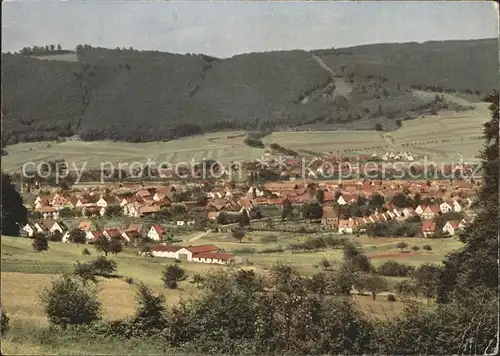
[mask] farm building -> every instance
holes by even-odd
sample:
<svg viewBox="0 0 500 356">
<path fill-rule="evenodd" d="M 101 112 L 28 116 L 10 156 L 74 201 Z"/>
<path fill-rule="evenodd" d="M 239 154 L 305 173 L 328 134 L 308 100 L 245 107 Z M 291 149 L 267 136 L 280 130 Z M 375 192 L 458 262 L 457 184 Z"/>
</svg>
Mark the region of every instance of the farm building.
<svg viewBox="0 0 500 356">
<path fill-rule="evenodd" d="M 208 244 L 210 245 L 203 245 L 183 247 L 171 245 L 158 245 L 151 247 L 151 254 L 156 257 L 161 257 L 182 260 L 201 263 L 226 264 L 233 262 L 237 263 L 242 259 L 237 256 L 229 253 L 220 253 L 218 248 L 214 245 Z"/>
</svg>

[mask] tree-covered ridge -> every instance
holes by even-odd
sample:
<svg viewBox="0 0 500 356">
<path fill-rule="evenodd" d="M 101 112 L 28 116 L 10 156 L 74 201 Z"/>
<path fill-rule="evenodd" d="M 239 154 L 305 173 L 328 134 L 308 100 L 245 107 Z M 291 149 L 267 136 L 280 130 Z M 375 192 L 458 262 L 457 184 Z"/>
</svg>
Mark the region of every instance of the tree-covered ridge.
<svg viewBox="0 0 500 356">
<path fill-rule="evenodd" d="M 49 140 L 76 135 L 85 140 L 110 139 L 132 141 L 166 140 L 210 131 L 240 129 L 248 130 L 305 128 L 334 129 L 349 123 L 363 129 L 373 129 L 382 122 L 383 129 L 397 128 L 397 120 L 412 113 L 433 112 L 442 108 L 459 109 L 450 104 L 414 95 L 410 88 L 475 92 L 489 90 L 496 81 L 496 67 L 492 65 L 491 53 L 498 53 L 496 40 L 440 42 L 441 47 L 434 43 L 377 45 L 339 50 L 324 50 L 309 52 L 299 50 L 244 54 L 225 59 L 195 54 L 182 55 L 162 52 L 96 48 L 86 45 L 77 47 L 78 62 L 40 60 L 32 57 L 27 49 L 15 54 L 3 54 L 3 145 L 27 141 Z M 319 57 L 325 62 L 326 69 L 317 62 Z"/>
<path fill-rule="evenodd" d="M 324 61 L 334 69 L 340 72 L 351 72 L 357 75 L 376 75 L 384 77 L 403 85 L 411 86 L 417 89 L 427 89 L 439 91 L 451 91 L 470 92 L 486 94 L 498 87 L 498 39 L 484 39 L 482 40 L 434 41 L 419 43 L 377 44 L 338 49 L 317 51 Z"/>
</svg>

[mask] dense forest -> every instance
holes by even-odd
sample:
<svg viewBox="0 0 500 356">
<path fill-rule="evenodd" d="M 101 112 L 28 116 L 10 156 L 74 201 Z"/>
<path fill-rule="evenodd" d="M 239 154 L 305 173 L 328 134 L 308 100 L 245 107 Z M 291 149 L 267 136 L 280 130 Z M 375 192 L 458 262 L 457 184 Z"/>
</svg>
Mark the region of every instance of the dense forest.
<svg viewBox="0 0 500 356">
<path fill-rule="evenodd" d="M 396 129 L 398 120 L 423 112 L 430 113 L 443 108 L 466 109 L 444 101 L 437 96 L 430 99 L 414 94 L 413 89 L 430 90 L 438 92 L 460 92 L 479 95 L 497 87 L 498 44 L 496 40 L 474 40 L 400 44 L 385 44 L 315 51 L 281 51 L 238 55 L 228 59 L 220 59 L 200 54 L 177 54 L 129 49 L 107 49 L 81 45 L 76 48 L 77 61 L 43 60 L 35 57 L 44 54 L 68 53 L 59 46 L 40 46 L 24 48 L 17 53 L 2 54 L 3 84 L 4 93 L 2 107 L 3 124 L 2 146 L 29 141 L 52 140 L 77 135 L 82 140 L 115 139 L 135 142 L 173 139 L 209 131 L 238 129 L 255 130 L 300 129 L 309 128 L 336 129 L 347 123 L 359 123 L 360 128 Z M 329 68 L 323 68 L 317 61 L 322 60 Z"/>
</svg>

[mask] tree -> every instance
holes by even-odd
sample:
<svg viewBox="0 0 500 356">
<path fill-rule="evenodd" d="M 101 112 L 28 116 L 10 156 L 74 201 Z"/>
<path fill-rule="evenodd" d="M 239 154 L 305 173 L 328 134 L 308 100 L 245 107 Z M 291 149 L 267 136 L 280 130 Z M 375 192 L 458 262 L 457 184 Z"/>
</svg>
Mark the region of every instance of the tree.
<svg viewBox="0 0 500 356">
<path fill-rule="evenodd" d="M 54 51 L 55 49 L 55 45 L 51 44 L 50 47 L 50 51 Z"/>
<path fill-rule="evenodd" d="M 192 283 L 196 284 L 197 287 L 201 287 L 200 286 L 203 282 L 204 281 L 204 277 L 202 275 L 198 274 L 194 274 L 192 277 Z"/>
<path fill-rule="evenodd" d="M 402 241 L 401 242 L 397 242 L 399 243 L 395 246 L 402 251 L 402 250 L 407 248 L 408 246 L 408 244 L 406 242 Z"/>
<path fill-rule="evenodd" d="M 306 219 L 314 220 L 315 219 L 321 219 L 323 212 L 322 207 L 319 203 L 315 202 L 310 202 L 312 203 L 308 203 L 304 204 L 303 209 L 303 217 Z"/>
<path fill-rule="evenodd" d="M 225 225 L 228 224 L 228 221 L 226 213 L 222 212 L 220 212 L 217 216 L 217 223 L 221 225 Z"/>
<path fill-rule="evenodd" d="M 91 324 L 99 320 L 101 316 L 101 303 L 98 298 L 97 294 L 97 290 L 94 285 L 85 285 L 81 279 L 66 275 L 52 282 L 51 286 L 44 289 L 40 295 L 41 301 L 50 323 L 56 325 L 64 327 L 71 325 Z"/>
<path fill-rule="evenodd" d="M 281 218 L 283 220 L 287 219 L 293 212 L 293 207 L 291 203 L 288 199 L 285 199 L 284 203 L 283 204 Z"/>
<path fill-rule="evenodd" d="M 73 211 L 69 208 L 65 207 L 59 211 L 59 217 L 62 218 L 70 218 L 74 216 L 74 215 Z"/>
<path fill-rule="evenodd" d="M 172 289 L 176 289 L 178 285 L 178 282 L 184 279 L 185 271 L 177 264 L 173 264 L 165 267 L 162 274 L 162 280 L 164 284 L 165 288 Z"/>
<path fill-rule="evenodd" d="M 365 289 L 371 292 L 375 301 L 376 294 L 377 294 L 388 289 L 388 284 L 385 278 L 375 275 L 364 275 L 356 277 L 355 286 L 358 290 L 361 289 Z"/>
<path fill-rule="evenodd" d="M 109 251 L 115 254 L 116 255 L 121 252 L 123 251 L 123 243 L 121 237 L 112 237 L 110 241 L 109 242 Z"/>
<path fill-rule="evenodd" d="M 354 271 L 361 271 L 365 273 L 369 273 L 373 270 L 373 266 L 368 258 L 358 247 L 351 243 L 346 243 L 343 250 L 344 258 L 344 264 L 349 268 Z"/>
<path fill-rule="evenodd" d="M 320 189 L 319 188 L 316 192 L 315 197 L 318 202 L 322 205 L 324 201 L 324 198 L 325 194 L 324 190 Z"/>
<path fill-rule="evenodd" d="M 37 252 L 46 251 L 49 249 L 48 242 L 47 238 L 42 234 L 35 234 L 34 237 L 32 244 L 32 246 L 33 250 Z"/>
<path fill-rule="evenodd" d="M 157 332 L 163 329 L 167 322 L 165 303 L 165 298 L 163 294 L 159 293 L 157 294 L 153 292 L 151 288 L 143 283 L 140 283 L 136 295 L 136 299 L 138 303 L 138 306 L 134 320 L 138 324 L 141 331 L 149 335 Z"/>
<path fill-rule="evenodd" d="M 80 229 L 73 229 L 70 233 L 69 240 L 73 243 L 82 244 L 86 243 L 86 236 L 85 231 L 84 231 Z"/>
<path fill-rule="evenodd" d="M 106 208 L 106 216 L 111 217 L 119 216 L 121 214 L 122 210 L 122 208 L 118 205 L 111 205 Z"/>
<path fill-rule="evenodd" d="M 63 234 L 58 230 L 55 231 L 49 235 L 50 241 L 57 242 L 61 242 L 63 237 Z"/>
<path fill-rule="evenodd" d="M 320 261 L 320 265 L 325 269 L 326 269 L 330 268 L 332 264 L 331 263 L 328 259 L 325 258 Z"/>
<path fill-rule="evenodd" d="M 382 195 L 378 194 L 373 194 L 369 202 L 369 206 L 373 208 L 381 208 L 383 205 L 385 201 L 385 199 Z"/>
<path fill-rule="evenodd" d="M 407 196 L 403 193 L 398 193 L 391 199 L 391 203 L 397 207 L 400 208 L 404 208 L 408 206 L 408 201 Z"/>
<path fill-rule="evenodd" d="M 375 130 L 378 131 L 382 131 L 383 129 L 383 128 L 382 124 L 378 123 L 375 125 Z"/>
<path fill-rule="evenodd" d="M 481 287 L 496 292 L 498 288 L 498 223 L 498 207 L 499 173 L 499 94 L 496 90 L 484 100 L 491 103 L 490 108 L 492 119 L 484 125 L 484 132 L 485 146 L 481 154 L 483 175 L 483 182 L 479 196 L 480 211 L 470 225 L 466 227 L 464 233 L 460 235 L 460 239 L 464 244 L 463 248 L 448 255 L 444 261 L 444 268 L 440 278 L 438 289 L 438 302 L 444 303 L 451 300 L 451 295 L 455 293 L 466 293 L 472 289 Z"/>
<path fill-rule="evenodd" d="M 244 230 L 240 228 L 236 228 L 232 229 L 232 237 L 236 239 L 241 243 L 242 239 L 244 238 L 245 234 Z"/>
<path fill-rule="evenodd" d="M 57 49 L 58 51 L 62 50 L 62 48 L 60 44 L 57 45 Z"/>
<path fill-rule="evenodd" d="M 97 283 L 97 280 L 95 276 L 96 273 L 93 262 L 85 263 L 81 264 L 78 260 L 77 263 L 74 267 L 74 275 L 77 276 L 82 279 L 85 284 L 88 280 L 94 283 Z"/>
<path fill-rule="evenodd" d="M 415 251 L 415 252 L 420 250 L 420 247 L 415 245 L 415 246 L 412 247 L 412 250 Z"/>
<path fill-rule="evenodd" d="M 97 252 L 104 252 L 104 253 L 107 258 L 108 253 L 111 251 L 110 240 L 103 236 L 100 237 L 94 242 L 94 246 Z"/>
<path fill-rule="evenodd" d="M 431 298 L 435 296 L 437 291 L 438 284 L 440 275 L 443 269 L 440 266 L 427 263 L 420 266 L 414 271 L 413 276 L 416 282 L 416 288 L 427 298 Z"/>
<path fill-rule="evenodd" d="M 0 329 L 0 335 L 3 336 L 9 330 L 10 326 L 10 319 L 7 314 L 5 310 L 5 309 L 2 308 L 1 312 Z"/>
<path fill-rule="evenodd" d="M 247 211 L 245 210 L 243 210 L 240 216 L 239 221 L 239 226 L 242 227 L 246 226 L 250 224 L 250 219 Z"/>
<path fill-rule="evenodd" d="M 1 172 L 1 210 L 1 234 L 11 236 L 19 236 L 20 228 L 27 223 L 27 210 L 20 195 L 16 190 L 9 175 Z"/>
<path fill-rule="evenodd" d="M 108 260 L 105 256 L 100 256 L 95 260 L 91 262 L 94 269 L 96 275 L 101 276 L 107 277 L 108 276 L 115 272 L 117 268 L 117 264 L 116 261 L 112 260 Z"/>
</svg>

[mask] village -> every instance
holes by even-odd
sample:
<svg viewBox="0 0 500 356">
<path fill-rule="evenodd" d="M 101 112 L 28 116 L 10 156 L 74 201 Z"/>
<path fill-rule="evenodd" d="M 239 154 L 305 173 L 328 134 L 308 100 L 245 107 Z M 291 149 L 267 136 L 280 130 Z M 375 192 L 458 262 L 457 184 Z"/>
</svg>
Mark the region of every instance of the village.
<svg viewBox="0 0 500 356">
<path fill-rule="evenodd" d="M 241 256 L 227 252 L 213 244 L 194 245 L 190 243 L 177 245 L 179 235 L 190 233 L 206 234 L 212 231 L 227 232 L 227 238 L 241 240 L 247 230 L 258 231 L 283 230 L 307 233 L 327 231 L 341 235 L 395 236 L 449 238 L 455 236 L 474 219 L 474 203 L 480 185 L 472 180 L 372 180 L 366 179 L 337 181 L 307 180 L 294 180 L 252 184 L 226 180 L 176 184 L 114 183 L 93 187 L 33 188 L 24 196 L 29 212 L 29 223 L 22 227 L 22 235 L 28 238 L 41 233 L 53 241 L 93 244 L 100 239 L 117 239 L 125 246 L 148 245 L 148 253 L 153 256 L 199 263 L 231 264 L 242 262 Z M 74 235 L 85 236 L 84 241 L 75 241 Z"/>
</svg>

